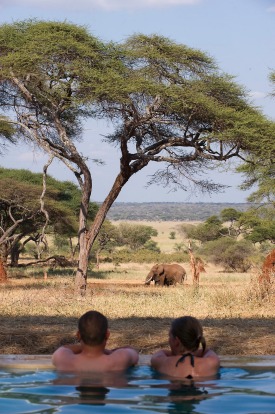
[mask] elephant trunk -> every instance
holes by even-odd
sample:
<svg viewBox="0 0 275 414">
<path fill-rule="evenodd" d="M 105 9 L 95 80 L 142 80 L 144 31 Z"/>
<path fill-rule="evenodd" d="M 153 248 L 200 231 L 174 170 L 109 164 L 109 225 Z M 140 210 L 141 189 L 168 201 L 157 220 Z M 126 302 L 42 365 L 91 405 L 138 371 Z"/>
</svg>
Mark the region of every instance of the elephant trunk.
<svg viewBox="0 0 275 414">
<path fill-rule="evenodd" d="M 153 278 L 153 277 L 150 272 L 146 278 L 145 283 L 145 285 L 149 285 Z"/>
</svg>

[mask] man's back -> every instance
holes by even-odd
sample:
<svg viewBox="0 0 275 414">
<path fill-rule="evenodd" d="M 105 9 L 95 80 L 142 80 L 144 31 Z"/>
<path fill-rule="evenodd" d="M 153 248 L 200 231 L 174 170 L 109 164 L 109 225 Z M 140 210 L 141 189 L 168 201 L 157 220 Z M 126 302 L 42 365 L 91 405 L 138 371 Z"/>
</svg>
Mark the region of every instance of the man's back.
<svg viewBox="0 0 275 414">
<path fill-rule="evenodd" d="M 134 365 L 138 362 L 138 353 L 134 349 L 126 347 L 117 349 L 109 353 L 105 352 L 96 352 L 92 349 L 84 349 L 80 352 L 75 352 L 69 347 L 64 346 L 57 349 L 53 354 L 52 361 L 55 367 L 60 371 L 75 372 L 85 372 L 83 371 L 102 372 L 119 371 L 124 370 Z"/>
</svg>

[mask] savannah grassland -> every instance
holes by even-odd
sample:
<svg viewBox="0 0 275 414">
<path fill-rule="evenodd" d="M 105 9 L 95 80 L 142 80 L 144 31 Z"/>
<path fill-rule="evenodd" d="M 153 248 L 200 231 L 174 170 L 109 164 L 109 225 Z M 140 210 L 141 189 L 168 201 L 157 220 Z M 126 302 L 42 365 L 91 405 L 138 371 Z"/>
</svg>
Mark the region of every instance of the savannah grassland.
<svg viewBox="0 0 275 414">
<path fill-rule="evenodd" d="M 275 329 L 274 290 L 270 289 L 267 293 L 261 290 L 257 281 L 258 270 L 255 269 L 249 273 L 224 273 L 221 268 L 207 264 L 206 273 L 202 273 L 199 288 L 193 287 L 189 263 L 181 263 L 187 270 L 188 278 L 184 285 L 165 288 L 144 285 L 145 277 L 153 264 L 124 264 L 118 265 L 107 263 L 100 265 L 99 269 L 93 268 L 88 280 L 87 296 L 78 300 L 74 294 L 74 275 L 72 269 L 55 269 L 45 281 L 42 269 L 32 268 L 23 271 L 19 269 L 11 272 L 9 283 L 0 287 L 0 354 L 51 354 L 59 345 L 75 341 L 76 326 L 78 317 L 87 310 L 94 309 L 104 313 L 109 319 L 111 334 L 108 344 L 109 348 L 130 344 L 144 354 L 148 354 L 162 347 L 167 347 L 169 325 L 173 318 L 184 315 L 193 315 L 200 319 L 204 327 L 204 332 L 208 345 L 221 355 L 260 355 L 275 354 Z M 176 231 L 176 222 L 145 222 L 158 229 L 157 241 L 162 251 L 172 251 L 175 244 L 182 241 L 177 233 L 175 241 L 169 238 L 170 231 Z"/>
</svg>

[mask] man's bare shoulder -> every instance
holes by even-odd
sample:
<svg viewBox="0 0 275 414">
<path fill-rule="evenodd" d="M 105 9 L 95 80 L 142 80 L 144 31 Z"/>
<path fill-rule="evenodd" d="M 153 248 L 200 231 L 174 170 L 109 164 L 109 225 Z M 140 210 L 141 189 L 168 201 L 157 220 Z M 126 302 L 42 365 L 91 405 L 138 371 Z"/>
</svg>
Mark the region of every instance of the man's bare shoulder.
<svg viewBox="0 0 275 414">
<path fill-rule="evenodd" d="M 137 351 L 133 348 L 129 347 L 124 347 L 113 350 L 109 355 L 108 355 L 110 359 L 117 368 L 119 368 L 124 369 L 137 364 L 139 359 L 139 355 Z"/>
<path fill-rule="evenodd" d="M 58 369 L 66 369 L 66 370 L 74 368 L 74 364 L 76 359 L 76 355 L 73 353 L 71 349 L 61 346 L 53 353 L 52 358 L 52 362 L 54 366 Z"/>
</svg>

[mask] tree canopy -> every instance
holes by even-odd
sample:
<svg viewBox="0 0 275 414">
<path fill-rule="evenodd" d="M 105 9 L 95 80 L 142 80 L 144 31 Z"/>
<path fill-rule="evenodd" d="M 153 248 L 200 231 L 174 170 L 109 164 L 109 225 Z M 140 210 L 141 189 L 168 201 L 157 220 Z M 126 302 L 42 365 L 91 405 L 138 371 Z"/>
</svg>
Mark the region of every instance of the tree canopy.
<svg viewBox="0 0 275 414">
<path fill-rule="evenodd" d="M 151 237 L 157 236 L 158 234 L 157 230 L 149 225 L 139 224 L 119 223 L 117 228 L 118 232 L 118 243 L 121 245 L 125 245 L 129 248 L 135 250 L 139 249 L 145 246 L 147 242 L 151 241 Z"/>
<path fill-rule="evenodd" d="M 246 162 L 239 167 L 238 171 L 245 175 L 245 179 L 241 187 L 244 190 L 250 189 L 254 190 L 248 198 L 249 201 L 267 203 L 273 208 L 275 207 L 275 150 L 274 127 L 274 122 L 270 121 L 260 140 L 258 142 L 254 142 Z M 270 79 L 272 86 L 271 96 L 275 97 L 275 71 L 270 72 Z"/>
</svg>

